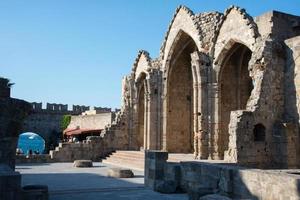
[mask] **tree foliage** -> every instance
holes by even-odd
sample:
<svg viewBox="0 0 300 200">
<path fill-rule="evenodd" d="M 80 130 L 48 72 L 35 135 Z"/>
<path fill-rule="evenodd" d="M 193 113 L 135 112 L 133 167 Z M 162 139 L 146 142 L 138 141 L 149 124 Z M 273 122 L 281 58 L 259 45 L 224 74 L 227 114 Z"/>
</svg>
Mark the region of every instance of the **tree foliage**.
<svg viewBox="0 0 300 200">
<path fill-rule="evenodd" d="M 61 124 L 61 130 L 63 131 L 67 128 L 70 123 L 71 119 L 71 115 L 65 115 L 62 117 Z"/>
</svg>

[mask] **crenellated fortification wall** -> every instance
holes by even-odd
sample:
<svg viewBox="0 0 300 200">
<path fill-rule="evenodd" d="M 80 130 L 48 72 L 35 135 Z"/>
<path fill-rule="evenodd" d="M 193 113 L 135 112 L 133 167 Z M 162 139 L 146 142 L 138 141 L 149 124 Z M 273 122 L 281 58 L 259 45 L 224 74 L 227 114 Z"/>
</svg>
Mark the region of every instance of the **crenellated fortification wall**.
<svg viewBox="0 0 300 200">
<path fill-rule="evenodd" d="M 25 119 L 21 133 L 26 132 L 33 132 L 38 134 L 43 137 L 46 143 L 46 151 L 55 147 L 58 143 L 58 141 L 62 133 L 61 126 L 61 122 L 64 115 L 68 115 L 77 116 L 89 112 L 90 115 L 101 113 L 111 113 L 113 109 L 104 107 L 93 107 L 82 105 L 73 105 L 71 110 L 68 109 L 68 105 L 66 104 L 50 103 L 46 103 L 46 108 L 43 108 L 43 104 L 40 102 L 32 102 L 31 105 L 32 110 L 30 115 Z M 95 113 L 91 111 L 98 111 Z"/>
</svg>

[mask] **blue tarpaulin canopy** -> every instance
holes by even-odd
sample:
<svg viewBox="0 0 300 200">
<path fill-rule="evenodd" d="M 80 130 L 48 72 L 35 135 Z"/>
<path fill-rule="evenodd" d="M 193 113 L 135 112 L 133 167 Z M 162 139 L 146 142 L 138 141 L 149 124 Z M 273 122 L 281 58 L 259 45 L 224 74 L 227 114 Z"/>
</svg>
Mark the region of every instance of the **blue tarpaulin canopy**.
<svg viewBox="0 0 300 200">
<path fill-rule="evenodd" d="M 24 154 L 28 154 L 30 149 L 33 153 L 35 150 L 36 152 L 43 153 L 45 148 L 45 141 L 42 137 L 37 134 L 29 132 L 25 133 L 24 133 L 19 136 L 18 144 L 18 148 L 21 149 Z"/>
</svg>

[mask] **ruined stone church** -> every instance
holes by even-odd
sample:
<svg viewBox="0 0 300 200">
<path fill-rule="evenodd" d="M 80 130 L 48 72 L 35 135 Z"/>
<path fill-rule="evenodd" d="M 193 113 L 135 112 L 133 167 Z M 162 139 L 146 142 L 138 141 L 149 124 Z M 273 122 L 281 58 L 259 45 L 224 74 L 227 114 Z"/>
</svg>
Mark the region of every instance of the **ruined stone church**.
<svg viewBox="0 0 300 200">
<path fill-rule="evenodd" d="M 118 138 L 123 140 L 122 147 L 127 149 L 164 150 L 173 153 L 194 153 L 196 158 L 205 159 L 222 160 L 248 166 L 275 168 L 299 167 L 300 161 L 299 143 L 300 79 L 298 72 L 300 68 L 300 17 L 275 11 L 271 11 L 253 18 L 243 9 L 232 6 L 223 13 L 211 12 L 196 14 L 186 7 L 180 6 L 176 11 L 167 30 L 158 58 L 151 58 L 148 52 L 143 50 L 139 52 L 133 65 L 132 72 L 123 79 L 122 90 L 122 116 L 121 127 L 123 136 Z"/>
</svg>

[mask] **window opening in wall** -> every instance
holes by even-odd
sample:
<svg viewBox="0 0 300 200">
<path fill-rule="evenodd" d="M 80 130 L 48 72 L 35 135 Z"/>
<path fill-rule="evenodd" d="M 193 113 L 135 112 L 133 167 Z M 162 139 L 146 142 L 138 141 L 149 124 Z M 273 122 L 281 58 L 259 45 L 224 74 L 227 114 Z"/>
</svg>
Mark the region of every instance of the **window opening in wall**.
<svg viewBox="0 0 300 200">
<path fill-rule="evenodd" d="M 256 124 L 254 127 L 253 131 L 254 137 L 254 141 L 257 142 L 265 141 L 265 134 L 266 136 L 265 130 L 265 126 L 259 123 L 260 124 Z"/>
</svg>

